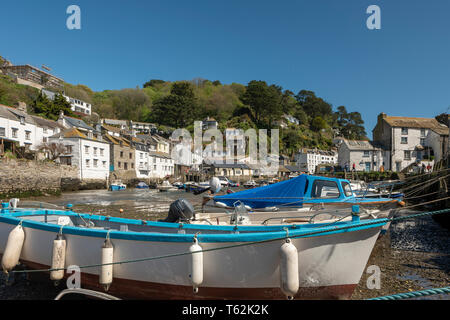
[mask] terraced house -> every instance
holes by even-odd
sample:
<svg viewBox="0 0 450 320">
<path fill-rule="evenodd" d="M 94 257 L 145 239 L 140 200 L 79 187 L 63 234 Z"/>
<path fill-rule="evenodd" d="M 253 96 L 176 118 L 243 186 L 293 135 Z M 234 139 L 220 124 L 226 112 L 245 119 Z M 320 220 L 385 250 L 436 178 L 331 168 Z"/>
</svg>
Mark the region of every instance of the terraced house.
<svg viewBox="0 0 450 320">
<path fill-rule="evenodd" d="M 420 161 L 425 161 L 433 163 L 445 157 L 447 153 L 449 130 L 447 126 L 439 122 L 433 118 L 421 118 L 407 117 L 389 116 L 382 112 L 378 117 L 378 121 L 373 131 L 373 137 L 374 141 L 381 145 L 390 152 L 390 161 L 389 166 L 394 171 L 400 171 L 411 165 Z"/>
<path fill-rule="evenodd" d="M 132 146 L 129 141 L 121 136 L 113 136 L 105 132 L 103 135 L 104 140 L 110 144 L 110 170 L 115 178 L 136 178 L 135 163 L 135 150 Z"/>
<path fill-rule="evenodd" d="M 95 137 L 86 135 L 76 128 L 70 128 L 48 138 L 49 142 L 64 146 L 64 152 L 59 157 L 59 162 L 66 165 L 77 166 L 79 169 L 79 177 L 81 180 L 92 179 L 109 179 L 110 153 L 110 147 L 108 142 L 103 140 L 101 135 Z"/>
</svg>

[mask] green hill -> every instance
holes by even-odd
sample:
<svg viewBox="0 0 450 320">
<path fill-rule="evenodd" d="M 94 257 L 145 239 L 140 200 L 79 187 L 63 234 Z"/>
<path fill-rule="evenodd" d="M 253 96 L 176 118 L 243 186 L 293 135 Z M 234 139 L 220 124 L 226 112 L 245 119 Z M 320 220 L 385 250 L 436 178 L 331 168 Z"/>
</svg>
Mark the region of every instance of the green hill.
<svg viewBox="0 0 450 320">
<path fill-rule="evenodd" d="M 184 127 L 193 132 L 193 121 L 203 119 L 209 116 L 217 120 L 221 130 L 230 127 L 243 129 L 256 128 L 280 128 L 280 149 L 282 153 L 291 154 L 304 147 L 326 149 L 331 146 L 333 135 L 339 135 L 353 139 L 365 139 L 364 123 L 359 112 L 348 112 L 343 105 L 334 110 L 332 105 L 310 91 L 302 90 L 295 94 L 274 84 L 270 85 L 263 81 L 252 81 L 245 85 L 236 83 L 228 84 L 198 78 L 188 81 L 171 82 L 155 79 L 149 81 L 141 87 L 117 90 L 105 90 L 97 93 L 84 85 L 65 84 L 65 94 L 92 104 L 94 115 L 85 119 L 91 122 L 97 121 L 98 117 L 130 120 L 156 123 L 167 128 Z M 42 99 L 39 100 L 39 91 L 35 88 L 16 84 L 8 75 L 0 74 L 0 103 L 13 106 L 20 101 L 26 102 L 30 107 L 30 112 L 36 112 L 42 109 Z M 292 123 L 283 116 L 289 115 L 299 120 L 298 124 Z M 58 107 L 53 105 L 50 112 L 59 112 Z M 52 118 L 56 115 L 45 113 L 46 117 Z"/>
</svg>

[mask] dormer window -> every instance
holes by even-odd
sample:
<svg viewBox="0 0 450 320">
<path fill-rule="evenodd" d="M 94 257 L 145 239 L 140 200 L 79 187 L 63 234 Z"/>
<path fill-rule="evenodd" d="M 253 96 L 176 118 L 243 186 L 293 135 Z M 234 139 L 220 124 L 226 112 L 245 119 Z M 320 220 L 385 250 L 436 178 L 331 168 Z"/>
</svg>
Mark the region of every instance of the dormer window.
<svg viewBox="0 0 450 320">
<path fill-rule="evenodd" d="M 25 118 L 21 116 L 19 119 L 20 119 L 20 122 L 23 126 L 25 123 Z"/>
</svg>

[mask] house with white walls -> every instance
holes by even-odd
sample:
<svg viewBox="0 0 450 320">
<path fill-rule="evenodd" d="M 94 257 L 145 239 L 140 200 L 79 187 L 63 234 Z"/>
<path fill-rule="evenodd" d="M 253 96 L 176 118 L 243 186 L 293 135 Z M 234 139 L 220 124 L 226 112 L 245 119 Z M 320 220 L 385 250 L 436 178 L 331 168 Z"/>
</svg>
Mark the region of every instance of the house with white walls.
<svg viewBox="0 0 450 320">
<path fill-rule="evenodd" d="M 70 103 L 72 111 L 86 115 L 91 115 L 92 111 L 92 106 L 91 104 L 86 102 L 79 99 L 70 97 L 63 94 L 63 96 L 66 100 L 66 101 Z M 57 93 L 55 92 L 44 89 L 40 90 L 48 99 L 53 100 L 54 100 Z"/>
<path fill-rule="evenodd" d="M 448 127 L 433 118 L 421 118 L 409 117 L 389 116 L 383 112 L 378 116 L 378 120 L 373 132 L 373 140 L 389 151 L 390 155 L 389 166 L 394 171 L 401 171 L 410 165 L 422 161 L 427 161 L 431 160 L 438 161 L 445 157 L 447 150 L 449 131 Z"/>
<path fill-rule="evenodd" d="M 110 148 L 109 143 L 100 138 L 89 137 L 76 128 L 71 128 L 63 131 L 48 138 L 49 143 L 54 143 L 62 145 L 65 147 L 65 152 L 59 156 L 59 162 L 62 164 L 74 166 L 78 167 L 79 173 L 79 177 L 81 180 L 92 179 L 108 179 L 110 170 Z"/>
<path fill-rule="evenodd" d="M 322 164 L 337 165 L 338 156 L 336 152 L 331 150 L 327 150 L 309 149 L 303 148 L 305 149 L 300 149 L 298 153 L 294 156 L 296 164 L 302 171 L 311 174 L 316 172 L 316 167 Z"/>
<path fill-rule="evenodd" d="M 34 120 L 26 111 L 26 106 L 22 106 L 19 108 L 15 108 L 3 105 L 0 105 L 0 144 L 2 145 L 1 149 L 5 151 L 5 148 L 15 148 L 16 144 L 20 147 L 25 147 L 25 149 L 36 150 L 36 141 L 42 140 L 42 137 L 37 135 L 36 124 Z"/>
</svg>

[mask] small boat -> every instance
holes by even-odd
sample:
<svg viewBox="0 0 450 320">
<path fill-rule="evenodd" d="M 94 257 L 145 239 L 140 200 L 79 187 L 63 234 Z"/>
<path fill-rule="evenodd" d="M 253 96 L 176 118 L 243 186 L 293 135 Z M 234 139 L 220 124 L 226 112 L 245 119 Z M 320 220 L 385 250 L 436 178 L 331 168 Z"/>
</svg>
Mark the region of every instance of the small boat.
<svg viewBox="0 0 450 320">
<path fill-rule="evenodd" d="M 185 186 L 182 182 L 176 181 L 178 182 L 175 182 L 172 184 L 173 186 L 178 188 L 179 189 L 184 189 L 185 187 Z"/>
<path fill-rule="evenodd" d="M 144 182 L 139 182 L 136 187 L 138 189 L 149 189 L 149 186 Z"/>
<path fill-rule="evenodd" d="M 277 178 L 271 178 L 273 179 L 269 180 L 269 184 L 274 184 L 279 182 L 281 181 Z"/>
<path fill-rule="evenodd" d="M 109 189 L 111 191 L 117 191 L 124 190 L 126 189 L 126 185 L 121 182 L 123 181 L 119 180 L 115 180 L 110 184 Z"/>
<path fill-rule="evenodd" d="M 160 192 L 173 191 L 179 190 L 178 189 L 178 188 L 171 185 L 168 180 L 164 180 L 161 185 L 158 185 L 157 188 Z"/>
<path fill-rule="evenodd" d="M 369 208 L 377 208 L 381 207 L 384 209 L 397 208 L 404 205 L 403 198 L 401 195 L 397 197 L 382 196 L 374 197 L 360 197 L 355 195 L 352 191 L 349 180 L 343 179 L 333 178 L 303 174 L 298 177 L 266 186 L 245 190 L 231 194 L 215 196 L 207 201 L 205 200 L 203 207 L 205 212 L 222 212 L 233 208 L 236 201 L 240 201 L 246 205 L 250 211 L 255 211 L 276 212 L 281 210 L 288 211 L 307 211 L 315 207 L 323 207 L 332 209 L 347 208 L 357 204 Z"/>
<path fill-rule="evenodd" d="M 254 180 L 250 180 L 248 181 L 242 185 L 246 188 L 254 188 L 258 186 L 258 185 Z"/>
<path fill-rule="evenodd" d="M 18 208 L 10 209 L 6 203 L 0 213 L 0 251 L 4 271 L 9 273 L 20 262 L 29 270 L 43 270 L 63 268 L 62 272 L 51 271 L 50 276 L 53 281 L 59 281 L 66 277 L 64 267 L 77 265 L 81 270 L 80 283 L 83 288 L 104 291 L 119 298 L 149 299 L 349 299 L 359 282 L 378 236 L 387 219 L 376 219 L 363 223 L 356 216 L 349 221 L 339 221 L 333 224 L 317 224 L 269 226 L 221 226 L 192 224 L 188 221 L 195 218 L 182 208 L 185 220 L 178 222 L 155 222 L 78 213 L 68 210 Z M 53 255 L 62 251 L 63 255 Z"/>
</svg>

